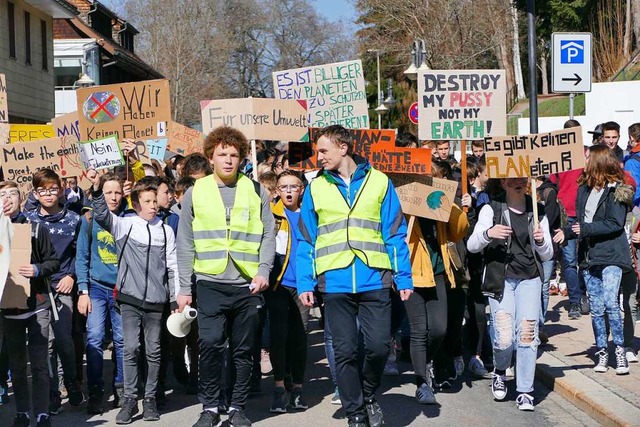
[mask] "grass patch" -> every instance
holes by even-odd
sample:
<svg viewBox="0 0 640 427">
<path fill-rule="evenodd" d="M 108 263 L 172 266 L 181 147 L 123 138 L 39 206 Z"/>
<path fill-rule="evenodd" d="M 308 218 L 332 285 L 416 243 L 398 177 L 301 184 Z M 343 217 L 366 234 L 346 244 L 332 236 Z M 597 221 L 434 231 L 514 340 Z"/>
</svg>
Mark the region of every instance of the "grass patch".
<svg viewBox="0 0 640 427">
<path fill-rule="evenodd" d="M 569 96 L 560 98 L 553 98 L 545 100 L 538 100 L 538 117 L 569 116 Z M 585 108 L 585 94 L 580 94 L 575 96 L 574 101 L 574 116 L 584 115 L 586 111 Z M 529 109 L 527 108 L 523 113 L 522 117 L 529 117 Z"/>
</svg>

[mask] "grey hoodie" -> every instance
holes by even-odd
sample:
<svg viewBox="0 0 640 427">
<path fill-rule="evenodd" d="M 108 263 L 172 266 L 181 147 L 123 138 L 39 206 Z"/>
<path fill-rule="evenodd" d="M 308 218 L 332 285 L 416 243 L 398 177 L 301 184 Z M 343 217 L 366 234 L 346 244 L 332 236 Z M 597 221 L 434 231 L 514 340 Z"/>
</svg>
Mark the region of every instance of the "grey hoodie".
<svg viewBox="0 0 640 427">
<path fill-rule="evenodd" d="M 157 217 L 151 221 L 147 221 L 135 214 L 131 214 L 121 217 L 112 214 L 109 210 L 101 190 L 92 193 L 93 198 L 94 218 L 100 226 L 111 233 L 116 243 L 119 258 L 117 280 L 117 301 L 152 311 L 162 311 L 167 302 L 175 302 L 176 293 L 179 288 L 175 235 L 170 226 L 165 224 Z"/>
</svg>

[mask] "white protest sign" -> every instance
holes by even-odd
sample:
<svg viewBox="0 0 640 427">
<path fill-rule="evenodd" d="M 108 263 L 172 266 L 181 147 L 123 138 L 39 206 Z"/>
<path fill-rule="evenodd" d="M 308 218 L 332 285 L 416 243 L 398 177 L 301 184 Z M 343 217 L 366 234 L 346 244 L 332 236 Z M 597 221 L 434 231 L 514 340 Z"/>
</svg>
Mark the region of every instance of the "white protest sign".
<svg viewBox="0 0 640 427">
<path fill-rule="evenodd" d="M 504 70 L 428 70 L 418 74 L 418 102 L 419 136 L 420 140 L 457 140 L 480 139 L 490 135 L 506 135 L 506 79 Z"/>
<path fill-rule="evenodd" d="M 105 138 L 89 141 L 78 142 L 78 147 L 80 152 L 80 156 L 85 170 L 91 168 L 98 170 L 121 166 L 125 164 L 119 145 L 117 138 L 113 135 Z"/>
<path fill-rule="evenodd" d="M 336 124 L 353 129 L 364 129 L 369 128 L 368 106 L 366 96 L 364 78 L 361 60 L 356 60 L 273 72 L 273 79 L 275 98 L 286 99 L 307 100 L 307 105 L 309 126 L 320 127 Z"/>
</svg>

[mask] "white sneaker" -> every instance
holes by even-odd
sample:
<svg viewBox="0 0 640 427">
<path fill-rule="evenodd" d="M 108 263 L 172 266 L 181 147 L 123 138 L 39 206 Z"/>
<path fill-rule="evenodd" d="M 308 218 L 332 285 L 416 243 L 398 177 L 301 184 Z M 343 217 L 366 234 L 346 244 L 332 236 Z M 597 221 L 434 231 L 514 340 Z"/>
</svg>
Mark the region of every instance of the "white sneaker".
<svg viewBox="0 0 640 427">
<path fill-rule="evenodd" d="M 514 378 L 515 376 L 515 372 L 513 367 L 508 367 L 505 372 L 505 376 L 508 378 Z"/>
<path fill-rule="evenodd" d="M 633 349 L 634 348 L 628 347 L 624 350 L 626 350 L 626 358 L 629 364 L 630 363 L 638 363 L 638 358 L 636 354 Z"/>
<path fill-rule="evenodd" d="M 625 348 L 621 346 L 617 346 L 615 350 L 616 362 L 616 375 L 624 375 L 629 373 L 629 367 L 625 352 Z"/>
<path fill-rule="evenodd" d="M 518 409 L 522 411 L 534 411 L 533 397 L 530 395 L 526 393 L 522 393 L 517 397 L 516 401 L 518 405 Z"/>
<path fill-rule="evenodd" d="M 469 363 L 468 370 L 474 377 L 479 378 L 488 378 L 489 373 L 480 359 L 476 357 L 471 357 Z"/>
<path fill-rule="evenodd" d="M 456 374 L 456 377 L 461 376 L 463 373 L 465 368 L 465 364 L 462 356 L 459 356 L 454 358 L 453 362 Z"/>
</svg>

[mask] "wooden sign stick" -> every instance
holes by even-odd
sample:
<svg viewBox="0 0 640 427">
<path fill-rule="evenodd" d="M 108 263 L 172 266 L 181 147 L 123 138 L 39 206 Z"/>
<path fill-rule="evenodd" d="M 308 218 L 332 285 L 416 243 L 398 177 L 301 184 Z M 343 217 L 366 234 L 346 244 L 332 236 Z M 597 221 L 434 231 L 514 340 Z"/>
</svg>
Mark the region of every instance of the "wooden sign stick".
<svg viewBox="0 0 640 427">
<path fill-rule="evenodd" d="M 460 140 L 461 158 L 461 186 L 462 184 L 461 191 L 462 195 L 467 194 L 468 192 L 467 166 L 467 156 L 466 152 L 467 144 L 466 140 Z M 463 207 L 463 212 L 468 212 L 468 207 Z"/>
<path fill-rule="evenodd" d="M 257 181 L 258 179 L 257 170 L 258 172 L 257 155 L 256 142 L 253 138 L 251 141 L 251 160 L 253 168 L 252 169 L 253 180 Z"/>
<path fill-rule="evenodd" d="M 414 215 L 410 215 L 407 227 L 407 234 L 406 241 L 408 245 L 410 239 L 415 222 L 415 217 Z"/>
<path fill-rule="evenodd" d="M 539 224 L 538 217 L 538 205 L 537 207 L 538 202 L 537 198 L 536 179 L 535 177 L 531 177 L 531 193 L 533 208 L 533 210 L 534 230 L 538 228 Z"/>
</svg>

